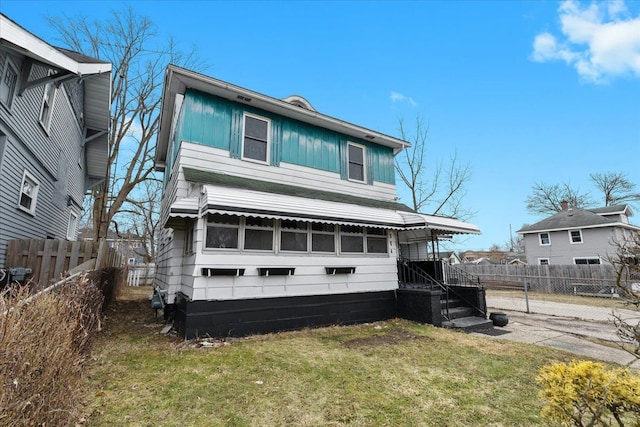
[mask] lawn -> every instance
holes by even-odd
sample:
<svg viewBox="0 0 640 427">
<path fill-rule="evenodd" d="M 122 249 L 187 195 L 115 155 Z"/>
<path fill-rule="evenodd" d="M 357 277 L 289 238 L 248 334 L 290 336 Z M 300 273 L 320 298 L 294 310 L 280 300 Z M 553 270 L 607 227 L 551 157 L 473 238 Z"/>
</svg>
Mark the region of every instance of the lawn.
<svg viewBox="0 0 640 427">
<path fill-rule="evenodd" d="M 85 381 L 86 411 L 85 424 L 93 426 L 125 425 L 130 426 L 385 426 L 482 426 L 543 425 L 539 415 L 541 403 L 534 379 L 540 367 L 553 362 L 570 360 L 572 355 L 546 348 L 494 340 L 401 320 L 345 327 L 330 327 L 228 340 L 210 347 L 202 347 L 159 332 L 164 325 L 154 321 L 149 301 L 117 302 L 108 309 L 105 327 L 96 344 Z"/>
</svg>

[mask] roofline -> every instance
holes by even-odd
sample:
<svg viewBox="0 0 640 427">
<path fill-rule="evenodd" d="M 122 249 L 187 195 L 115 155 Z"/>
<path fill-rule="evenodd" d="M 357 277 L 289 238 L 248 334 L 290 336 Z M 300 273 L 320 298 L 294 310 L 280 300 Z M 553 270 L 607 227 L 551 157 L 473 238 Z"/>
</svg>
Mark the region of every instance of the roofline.
<svg viewBox="0 0 640 427">
<path fill-rule="evenodd" d="M 580 229 L 604 228 L 609 227 L 613 227 L 629 229 L 633 230 L 640 231 L 640 226 L 637 226 L 620 222 L 611 223 L 603 224 L 580 226 L 566 227 L 550 229 L 542 229 L 525 230 L 527 231 L 519 230 L 515 233 L 525 235 L 526 234 L 546 232 L 564 231 Z"/>
<path fill-rule="evenodd" d="M 156 163 L 163 164 L 166 159 L 172 121 L 172 109 L 175 104 L 175 94 L 184 94 L 187 88 L 192 88 L 200 91 L 267 111 L 344 134 L 380 145 L 392 148 L 395 154 L 410 146 L 409 142 L 326 115 L 294 105 L 288 102 L 252 91 L 202 74 L 169 64 L 166 70 L 163 93 L 160 126 L 156 147 Z"/>
<path fill-rule="evenodd" d="M 66 55 L 62 52 L 31 33 L 13 21 L 4 14 L 0 14 L 0 42 L 8 48 L 15 50 L 25 55 L 35 58 L 44 63 L 69 71 L 78 76 L 84 76 L 111 72 L 112 68 L 112 64 L 108 62 L 104 62 L 96 59 L 94 63 L 87 63 L 79 62 Z"/>
</svg>

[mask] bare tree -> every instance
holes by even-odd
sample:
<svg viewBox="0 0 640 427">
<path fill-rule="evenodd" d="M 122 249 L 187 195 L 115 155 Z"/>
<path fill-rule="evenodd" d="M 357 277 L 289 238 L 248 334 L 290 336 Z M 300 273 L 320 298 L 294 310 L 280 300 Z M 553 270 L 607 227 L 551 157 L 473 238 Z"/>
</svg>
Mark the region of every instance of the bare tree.
<svg viewBox="0 0 640 427">
<path fill-rule="evenodd" d="M 622 296 L 626 306 L 640 312 L 640 232 L 635 231 L 627 234 L 625 239 L 620 241 L 616 245 L 616 254 L 609 258 L 609 262 L 613 265 L 616 271 L 616 284 L 618 289 L 618 293 Z M 637 318 L 633 319 L 626 318 L 619 314 L 613 313 L 614 323 L 617 329 L 617 334 L 621 341 L 623 348 L 633 354 L 636 358 L 640 358 L 640 319 Z"/>
<path fill-rule="evenodd" d="M 535 183 L 532 188 L 532 194 L 526 198 L 526 208 L 529 213 L 536 215 L 552 215 L 562 210 L 562 201 L 567 201 L 570 206 L 576 208 L 584 208 L 588 206 L 592 203 L 589 193 L 581 193 L 578 189 L 571 187 L 568 183 L 551 185 L 543 183 Z"/>
<path fill-rule="evenodd" d="M 636 202 L 640 201 L 640 193 L 633 193 L 636 185 L 627 179 L 626 174 L 619 172 L 608 172 L 604 173 L 594 173 L 590 174 L 590 178 L 598 190 L 600 190 L 604 197 L 605 207 L 627 202 Z"/>
<path fill-rule="evenodd" d="M 459 218 L 469 217 L 471 212 L 463 208 L 462 203 L 465 193 L 465 186 L 471 178 L 470 164 L 461 165 L 455 152 L 451 158 L 446 168 L 441 163 L 433 160 L 427 167 L 427 142 L 429 127 L 425 125 L 421 117 L 417 115 L 414 135 L 410 137 L 402 119 L 399 120 L 399 131 L 402 139 L 410 142 L 413 146 L 403 151 L 405 155 L 396 157 L 395 168 L 405 186 L 409 189 L 411 197 L 411 206 L 414 210 L 432 214 L 437 214 Z M 429 173 L 430 177 L 425 176 Z"/>
<path fill-rule="evenodd" d="M 109 140 L 108 176 L 103 185 L 93 191 L 93 228 L 95 241 L 105 237 L 114 219 L 136 187 L 147 180 L 152 174 L 155 136 L 158 129 L 161 92 L 166 64 L 172 63 L 195 69 L 203 67 L 195 58 L 195 50 L 185 53 L 178 50 L 173 40 L 159 41 L 155 28 L 149 18 L 137 15 L 133 8 L 129 7 L 122 11 L 115 11 L 108 17 L 93 21 L 81 16 L 71 18 L 51 17 L 47 18 L 52 27 L 57 30 L 64 44 L 70 49 L 112 63 L 111 126 Z"/>
</svg>

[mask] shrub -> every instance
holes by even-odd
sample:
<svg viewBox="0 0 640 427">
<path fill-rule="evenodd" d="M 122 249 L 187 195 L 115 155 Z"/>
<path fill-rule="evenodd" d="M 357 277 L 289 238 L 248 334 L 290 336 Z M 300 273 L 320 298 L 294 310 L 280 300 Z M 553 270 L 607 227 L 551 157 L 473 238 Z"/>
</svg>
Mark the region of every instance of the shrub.
<svg viewBox="0 0 640 427">
<path fill-rule="evenodd" d="M 622 426 L 629 425 L 640 426 L 640 377 L 631 373 L 626 369 L 605 370 L 602 364 L 589 361 L 573 361 L 568 364 L 558 363 L 543 367 L 536 380 L 543 388 L 539 395 L 545 402 L 541 412 L 542 417 L 551 424 L 565 426 L 606 426 L 615 425 Z"/>
<path fill-rule="evenodd" d="M 100 313 L 104 298 L 100 290 L 82 275 L 77 279 L 66 283 L 54 291 L 40 294 L 31 298 L 27 288 L 10 288 L 0 298 L 0 425 L 25 426 L 38 426 L 73 425 L 78 416 L 79 391 L 77 386 L 82 374 L 83 364 L 89 354 L 95 334 L 100 329 Z"/>
</svg>

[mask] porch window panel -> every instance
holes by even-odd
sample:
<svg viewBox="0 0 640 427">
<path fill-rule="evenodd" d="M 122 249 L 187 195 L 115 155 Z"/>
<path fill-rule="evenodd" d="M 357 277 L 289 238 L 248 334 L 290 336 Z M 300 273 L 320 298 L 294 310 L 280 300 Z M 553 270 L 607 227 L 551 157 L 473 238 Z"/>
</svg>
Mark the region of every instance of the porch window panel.
<svg viewBox="0 0 640 427">
<path fill-rule="evenodd" d="M 314 233 L 312 236 L 312 252 L 322 252 L 335 253 L 335 236 L 332 234 L 323 234 Z"/>
<path fill-rule="evenodd" d="M 244 249 L 253 250 L 262 250 L 269 251 L 273 249 L 273 230 L 249 229 L 247 228 L 245 231 L 245 236 Z"/>
<path fill-rule="evenodd" d="M 206 248 L 213 248 L 238 249 L 238 228 L 225 227 L 213 225 L 207 225 Z"/>
<path fill-rule="evenodd" d="M 363 237 L 355 235 L 341 235 L 341 251 L 347 253 L 364 253 L 364 248 Z"/>
<path fill-rule="evenodd" d="M 281 237 L 281 249 L 285 251 L 289 251 L 306 252 L 308 249 L 308 223 L 300 221 L 286 220 L 282 220 L 280 224 L 281 228 L 280 239 Z"/>
<path fill-rule="evenodd" d="M 367 253 L 376 253 L 383 254 L 387 253 L 387 241 L 386 237 L 375 237 L 367 236 Z"/>
</svg>

